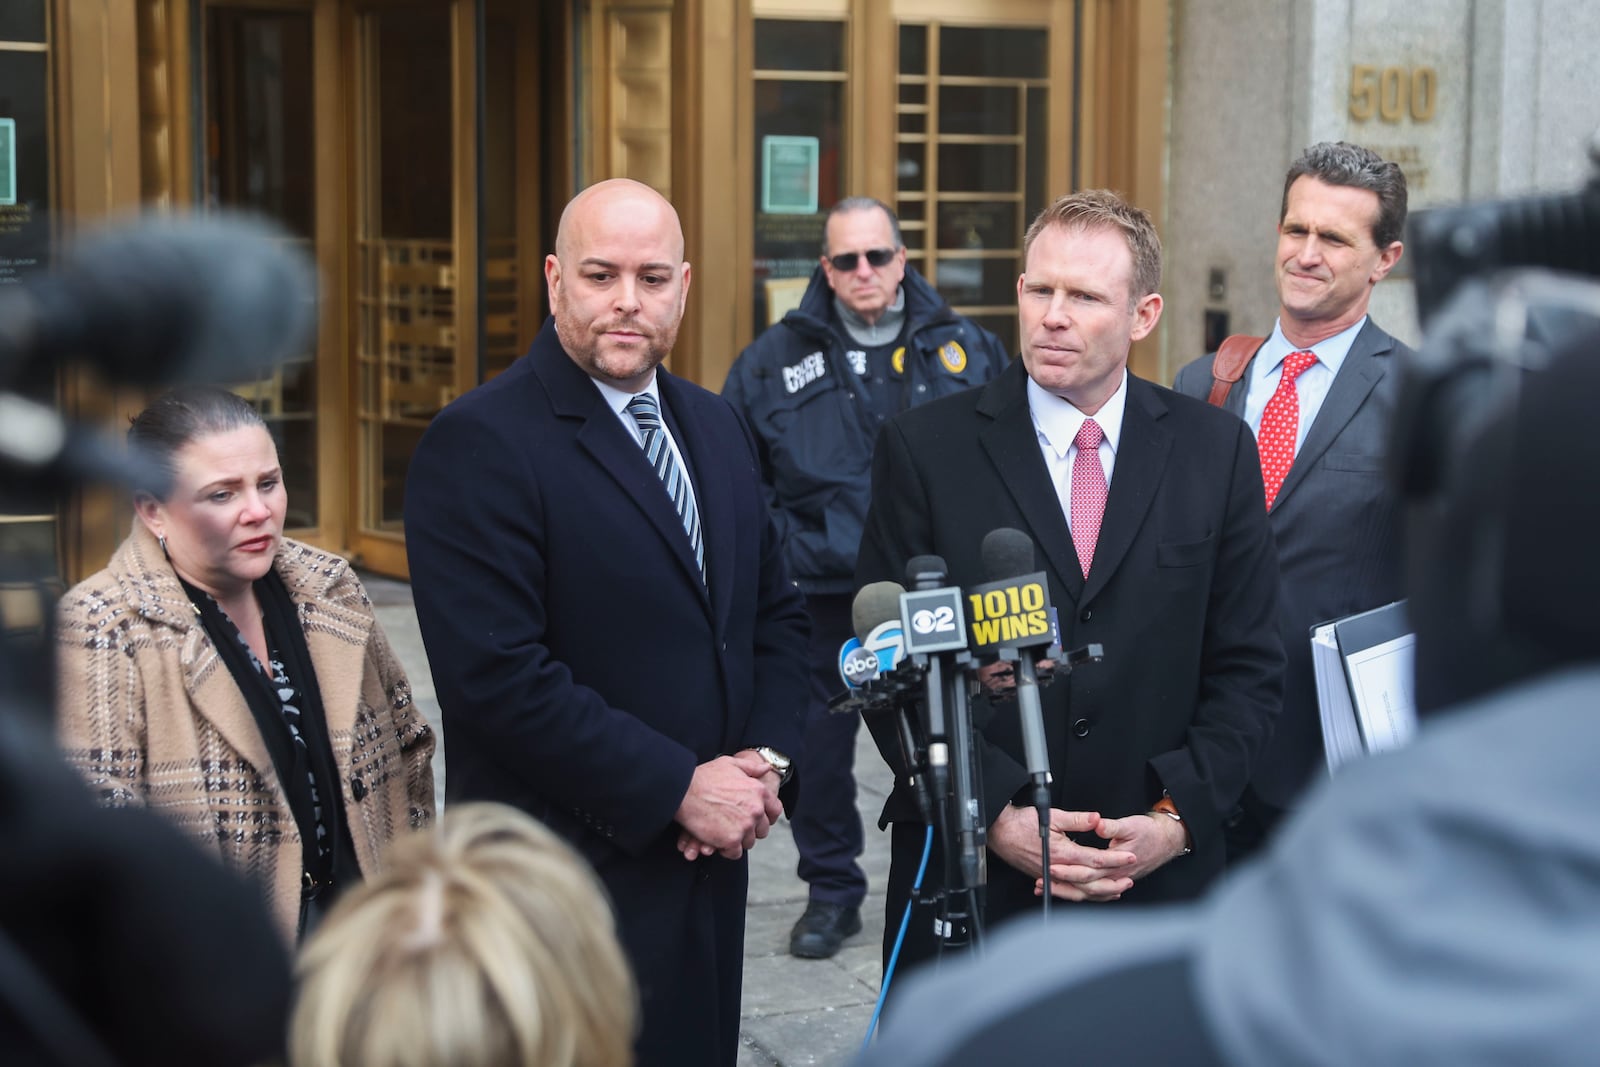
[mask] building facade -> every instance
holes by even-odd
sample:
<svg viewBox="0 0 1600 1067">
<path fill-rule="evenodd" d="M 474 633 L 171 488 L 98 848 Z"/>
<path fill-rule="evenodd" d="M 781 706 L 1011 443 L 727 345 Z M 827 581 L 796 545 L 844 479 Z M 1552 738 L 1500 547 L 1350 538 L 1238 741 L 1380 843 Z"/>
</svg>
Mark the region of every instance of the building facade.
<svg viewBox="0 0 1600 1067">
<path fill-rule="evenodd" d="M 439 408 L 516 359 L 547 315 L 542 269 L 561 206 L 579 188 L 603 177 L 630 176 L 654 185 L 679 206 L 696 275 L 672 369 L 715 390 L 738 351 L 785 308 L 819 253 L 822 212 L 840 195 L 871 194 L 897 207 L 912 261 L 960 309 L 1014 342 L 1021 231 L 1047 200 L 1074 187 L 1112 186 L 1156 214 L 1169 250 L 1162 329 L 1134 351 L 1135 371 L 1163 382 L 1219 333 L 1271 329 L 1271 241 L 1284 166 L 1306 143 L 1334 136 L 1370 143 L 1407 167 L 1415 205 L 1574 185 L 1586 171 L 1582 143 L 1600 120 L 1600 97 L 1586 89 L 1600 31 L 1600 10 L 1583 0 L 462 0 L 5 0 L 0 26 L 0 286 L 42 268 L 52 244 L 138 211 L 250 210 L 275 219 L 318 263 L 321 299 L 315 344 L 267 379 L 236 384 L 258 404 L 281 440 L 294 533 L 386 574 L 406 574 L 400 499 L 411 448 Z M 128 528 L 126 498 L 105 489 L 62 503 L 0 493 L 0 547 L 46 551 L 67 580 L 99 565 Z M 114 428 L 146 400 L 70 369 L 33 387 L 77 417 Z M 1384 283 L 1374 310 L 1399 335 L 1414 330 L 1405 280 Z"/>
</svg>

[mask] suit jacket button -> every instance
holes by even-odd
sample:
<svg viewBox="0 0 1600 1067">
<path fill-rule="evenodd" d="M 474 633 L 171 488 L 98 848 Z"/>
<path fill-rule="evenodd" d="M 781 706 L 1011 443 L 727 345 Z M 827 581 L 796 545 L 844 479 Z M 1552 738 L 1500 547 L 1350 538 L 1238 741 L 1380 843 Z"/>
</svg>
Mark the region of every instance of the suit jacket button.
<svg viewBox="0 0 1600 1067">
<path fill-rule="evenodd" d="M 363 780 L 360 776 L 354 776 L 351 780 L 350 784 L 351 794 L 354 800 L 358 802 L 362 801 L 366 796 L 368 791 Z"/>
<path fill-rule="evenodd" d="M 1074 735 L 1080 738 L 1087 737 L 1091 731 L 1091 726 L 1090 721 L 1084 718 L 1080 718 L 1074 722 L 1072 727 Z"/>
<path fill-rule="evenodd" d="M 1079 618 L 1081 622 L 1088 623 L 1092 618 L 1093 613 L 1091 608 L 1084 608 L 1080 614 Z"/>
</svg>

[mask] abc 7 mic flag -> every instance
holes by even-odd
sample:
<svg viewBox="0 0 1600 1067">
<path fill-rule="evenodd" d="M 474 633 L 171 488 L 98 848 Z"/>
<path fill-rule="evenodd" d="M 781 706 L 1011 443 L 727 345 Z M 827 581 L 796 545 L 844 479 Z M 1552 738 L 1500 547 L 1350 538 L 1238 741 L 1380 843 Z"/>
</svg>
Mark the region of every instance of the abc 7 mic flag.
<svg viewBox="0 0 1600 1067">
<path fill-rule="evenodd" d="M 870 630 L 865 643 L 853 636 L 844 643 L 840 650 L 839 667 L 841 679 L 848 688 L 853 690 L 891 671 L 897 666 L 905 651 L 904 631 L 900 620 L 887 620 Z"/>
</svg>

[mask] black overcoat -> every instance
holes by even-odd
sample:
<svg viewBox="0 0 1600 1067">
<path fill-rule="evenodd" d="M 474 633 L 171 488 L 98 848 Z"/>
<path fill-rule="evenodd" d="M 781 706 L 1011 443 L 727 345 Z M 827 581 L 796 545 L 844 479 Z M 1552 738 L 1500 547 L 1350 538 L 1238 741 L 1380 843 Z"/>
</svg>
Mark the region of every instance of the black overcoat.
<svg viewBox="0 0 1600 1067">
<path fill-rule="evenodd" d="M 1091 573 L 1084 579 L 1059 498 L 1045 464 L 1028 404 L 1025 367 L 1019 359 L 995 383 L 903 413 L 885 426 L 875 453 L 872 504 L 857 571 L 858 582 L 904 580 L 905 563 L 921 553 L 943 556 L 953 585 L 971 586 L 985 581 L 980 549 L 985 534 L 1001 526 L 1031 534 L 1059 617 L 1064 648 L 1102 643 L 1105 662 L 1086 666 L 1041 690 L 1055 807 L 1117 818 L 1143 812 L 1168 790 L 1193 838 L 1193 854 L 1177 858 L 1136 885 L 1122 899 L 1149 902 L 1193 897 L 1220 872 L 1224 861 L 1222 829 L 1272 728 L 1281 695 L 1283 657 L 1276 616 L 1277 572 L 1255 442 L 1240 419 L 1130 375 L 1121 437 Z M 1027 781 L 1015 703 L 977 708 L 984 821 L 989 824 Z M 884 809 L 884 820 L 898 824 L 889 902 L 890 931 L 896 928 L 922 838 L 914 798 L 902 774 Z M 1036 906 L 1034 880 L 989 856 L 988 912 L 991 923 Z"/>
<path fill-rule="evenodd" d="M 755 446 L 742 421 L 723 399 L 658 369 L 664 415 L 690 469 L 703 527 L 708 590 L 666 492 L 638 446 L 587 375 L 567 356 L 548 320 L 527 355 L 502 374 L 449 405 L 431 424 L 411 460 L 405 503 L 407 547 L 418 615 L 443 716 L 448 753 L 446 803 L 495 799 L 527 810 L 566 836 L 595 867 L 611 896 L 643 1001 L 639 1064 L 734 1064 L 737 1053 L 747 863 L 714 857 L 690 863 L 675 851 L 675 813 L 698 763 L 757 744 L 796 753 L 806 693 L 807 626 L 801 597 L 787 579 L 759 480 Z"/>
</svg>

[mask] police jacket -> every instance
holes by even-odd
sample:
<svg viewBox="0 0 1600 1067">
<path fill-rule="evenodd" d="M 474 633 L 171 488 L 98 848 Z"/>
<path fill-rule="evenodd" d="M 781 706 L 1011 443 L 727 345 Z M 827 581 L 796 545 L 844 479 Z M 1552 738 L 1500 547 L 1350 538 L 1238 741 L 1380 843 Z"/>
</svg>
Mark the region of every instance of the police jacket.
<svg viewBox="0 0 1600 1067">
<path fill-rule="evenodd" d="M 847 349 L 860 348 L 831 314 L 834 295 L 819 265 L 799 306 L 747 346 L 732 366 L 722 394 L 744 413 L 756 435 L 763 465 L 763 480 L 784 545 L 789 574 L 805 593 L 848 593 L 854 590 L 853 573 L 869 501 L 871 457 L 880 422 L 901 410 L 990 381 L 1007 365 L 1010 355 L 996 336 L 957 313 L 915 269 L 907 265 L 903 281 L 906 321 L 892 364 L 900 385 L 897 409 L 874 413 L 864 385 L 846 357 Z"/>
</svg>

